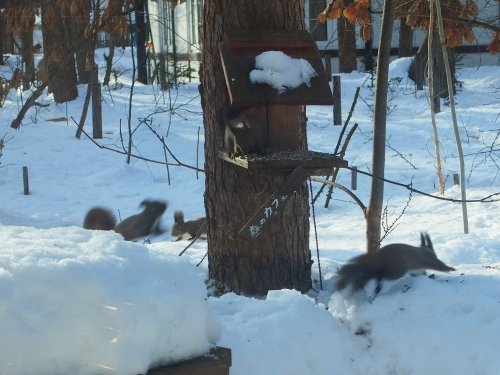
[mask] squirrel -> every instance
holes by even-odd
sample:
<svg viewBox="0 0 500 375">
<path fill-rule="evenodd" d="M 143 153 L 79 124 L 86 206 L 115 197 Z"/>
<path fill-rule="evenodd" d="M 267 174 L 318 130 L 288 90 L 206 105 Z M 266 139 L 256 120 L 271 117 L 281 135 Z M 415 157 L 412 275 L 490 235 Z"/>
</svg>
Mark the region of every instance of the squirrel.
<svg viewBox="0 0 500 375">
<path fill-rule="evenodd" d="M 84 219 L 83 228 L 97 230 L 113 230 L 122 235 L 125 240 L 130 241 L 135 241 L 139 239 L 153 234 L 158 235 L 164 232 L 160 226 L 161 217 L 167 208 L 167 202 L 145 200 L 139 205 L 144 207 L 144 210 L 140 213 L 129 217 L 117 224 L 117 220 L 111 211 L 105 208 L 99 207 L 95 207 L 89 210 Z"/>
<path fill-rule="evenodd" d="M 206 237 L 207 233 L 206 221 L 206 217 L 202 217 L 192 220 L 184 221 L 184 216 L 183 211 L 177 209 L 174 213 L 174 224 L 172 227 L 172 236 L 177 236 L 177 241 L 181 240 L 184 234 L 188 232 L 191 237 L 188 239 L 191 240 L 197 237 L 201 237 L 202 235 Z"/>
<path fill-rule="evenodd" d="M 224 138 L 224 147 L 226 152 L 229 157 L 234 159 L 235 157 L 250 153 L 261 153 L 264 148 L 265 136 L 264 138 L 265 129 L 264 124 L 259 123 L 259 121 L 250 114 L 251 107 L 249 108 L 233 108 L 228 114 L 226 120 Z"/>
<path fill-rule="evenodd" d="M 353 258 L 340 268 L 338 272 L 339 278 L 335 286 L 336 290 L 341 290 L 351 284 L 353 291 L 363 288 L 370 279 L 376 279 L 377 285 L 374 292 L 375 296 L 379 293 L 382 287 L 382 280 L 395 280 L 400 278 L 408 272 L 414 272 L 429 269 L 445 272 L 454 271 L 456 270 L 438 259 L 429 236 L 427 233 L 421 233 L 421 242 L 420 247 L 399 243 L 391 244 L 382 247 L 379 251 L 367 253 Z"/>
</svg>

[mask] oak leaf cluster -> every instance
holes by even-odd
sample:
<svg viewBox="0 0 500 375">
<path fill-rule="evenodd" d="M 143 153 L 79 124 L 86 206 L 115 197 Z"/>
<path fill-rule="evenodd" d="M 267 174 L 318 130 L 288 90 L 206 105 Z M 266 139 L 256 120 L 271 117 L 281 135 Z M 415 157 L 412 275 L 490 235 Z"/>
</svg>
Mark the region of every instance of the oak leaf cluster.
<svg viewBox="0 0 500 375">
<path fill-rule="evenodd" d="M 35 22 L 35 17 L 37 13 L 37 8 L 32 5 L 26 4 L 26 2 L 18 2 L 20 3 L 15 3 L 5 9 L 2 15 L 5 25 L 7 31 L 17 33 L 22 33 L 27 32 L 33 29 Z"/>
<path fill-rule="evenodd" d="M 446 44 L 450 48 L 458 46 L 464 43 L 464 41 L 471 43 L 475 40 L 472 21 L 476 20 L 479 13 L 479 9 L 475 0 L 448 0 L 446 3 L 441 5 Z M 360 37 L 365 41 L 372 39 L 372 28 L 370 0 L 357 0 L 347 6 L 340 0 L 332 0 L 322 12 L 317 16 L 318 22 L 323 23 L 329 19 L 336 19 L 342 17 L 346 18 L 350 23 L 358 23 L 360 26 Z M 398 0 L 396 3 L 396 15 L 398 18 L 405 19 L 407 25 L 414 29 L 419 28 L 429 30 L 429 0 Z M 493 54 L 500 51 L 500 33 L 498 30 L 494 35 L 487 49 Z"/>
</svg>

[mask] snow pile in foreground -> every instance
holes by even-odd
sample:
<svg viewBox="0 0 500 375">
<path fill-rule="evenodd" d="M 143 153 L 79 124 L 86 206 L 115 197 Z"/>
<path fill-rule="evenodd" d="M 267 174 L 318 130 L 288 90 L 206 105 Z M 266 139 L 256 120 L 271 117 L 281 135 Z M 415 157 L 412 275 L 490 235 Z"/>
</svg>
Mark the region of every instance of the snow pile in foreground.
<svg viewBox="0 0 500 375">
<path fill-rule="evenodd" d="M 0 374 L 94 374 L 99 373 L 138 374 L 159 363 L 171 362 L 206 353 L 216 338 L 218 329 L 210 313 L 206 299 L 206 288 L 194 266 L 179 258 L 155 252 L 142 245 L 123 241 L 118 234 L 85 230 L 75 227 L 44 230 L 14 226 L 0 226 L 0 241 L 2 248 L 0 255 L 0 330 L 3 342 L 12 345 L 3 345 L 0 354 Z"/>
</svg>

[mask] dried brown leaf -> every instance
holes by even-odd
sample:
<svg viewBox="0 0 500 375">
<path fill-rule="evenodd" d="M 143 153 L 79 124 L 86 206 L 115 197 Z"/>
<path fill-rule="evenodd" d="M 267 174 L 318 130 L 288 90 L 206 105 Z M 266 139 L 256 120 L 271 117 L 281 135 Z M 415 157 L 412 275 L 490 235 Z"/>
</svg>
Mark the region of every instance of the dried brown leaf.
<svg viewBox="0 0 500 375">
<path fill-rule="evenodd" d="M 496 33 L 487 48 L 491 54 L 495 54 L 500 52 L 500 32 L 496 32 Z"/>
</svg>

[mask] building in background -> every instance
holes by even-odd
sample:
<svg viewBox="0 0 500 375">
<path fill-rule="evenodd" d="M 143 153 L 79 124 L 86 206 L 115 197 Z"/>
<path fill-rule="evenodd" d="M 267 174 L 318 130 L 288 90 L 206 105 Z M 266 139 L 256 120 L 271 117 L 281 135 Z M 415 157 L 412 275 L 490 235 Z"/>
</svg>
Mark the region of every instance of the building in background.
<svg viewBox="0 0 500 375">
<path fill-rule="evenodd" d="M 203 0 L 148 0 L 149 13 L 152 39 L 154 46 L 154 53 L 163 55 L 170 70 L 169 75 L 173 74 L 172 70 L 176 66 L 177 73 L 190 69 L 193 77 L 197 74 L 201 51 L 200 37 Z M 337 20 L 329 20 L 324 24 L 318 24 L 316 15 L 325 9 L 330 0 L 304 0 L 306 26 L 313 36 L 322 55 L 329 60 L 332 72 L 338 72 L 338 51 Z M 486 53 L 486 46 L 490 43 L 492 32 L 484 29 L 474 28 L 476 42 L 466 44 L 455 49 L 457 54 L 464 54 L 461 63 L 468 66 L 481 65 L 499 65 L 499 57 Z M 488 0 L 477 0 L 482 18 L 494 19 L 498 22 L 500 11 L 500 2 Z M 380 15 L 373 15 L 373 30 L 374 34 L 371 54 L 376 55 L 381 23 Z M 356 45 L 358 53 L 358 69 L 363 70 L 363 58 L 367 52 L 365 43 L 357 36 Z M 398 55 L 399 37 L 399 20 L 396 20 L 392 43 L 392 54 L 396 59 Z M 421 30 L 414 30 L 412 38 L 415 52 L 425 38 L 425 32 Z"/>
</svg>

